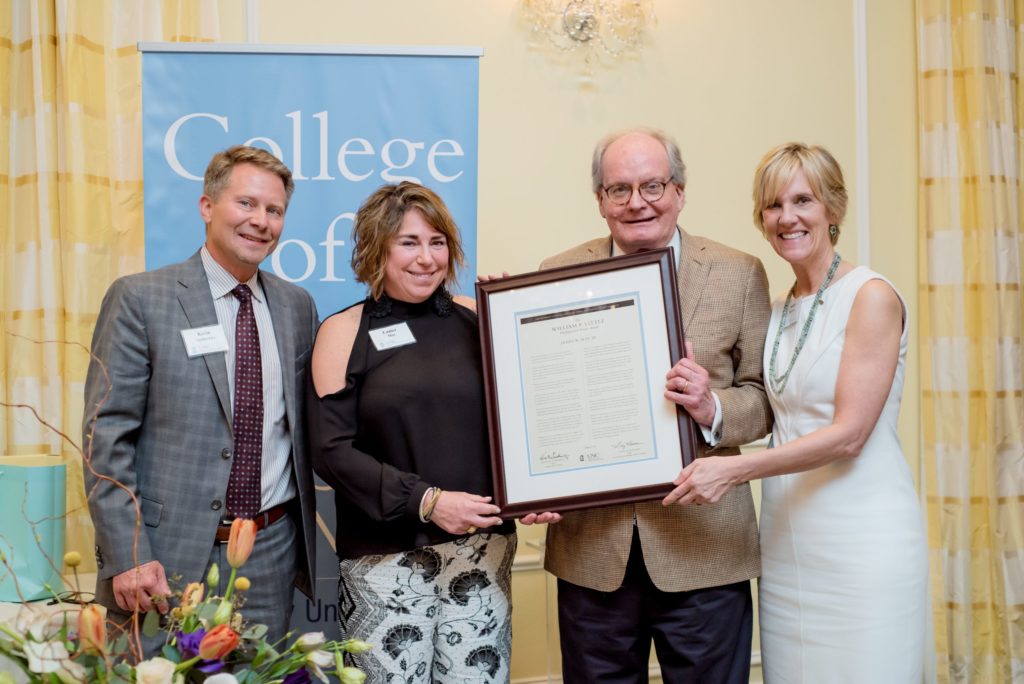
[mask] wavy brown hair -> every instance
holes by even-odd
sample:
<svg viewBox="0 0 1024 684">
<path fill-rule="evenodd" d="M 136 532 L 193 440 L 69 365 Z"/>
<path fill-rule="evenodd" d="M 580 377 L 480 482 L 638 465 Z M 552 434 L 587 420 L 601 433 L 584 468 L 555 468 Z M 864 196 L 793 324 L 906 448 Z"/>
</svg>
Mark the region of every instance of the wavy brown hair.
<svg viewBox="0 0 1024 684">
<path fill-rule="evenodd" d="M 357 212 L 352 230 L 353 250 L 351 264 L 357 280 L 367 285 L 373 298 L 378 300 L 384 291 L 385 268 L 392 239 L 398 234 L 403 218 L 408 211 L 417 210 L 432 228 L 445 236 L 449 250 L 447 272 L 443 283 L 450 289 L 455 282 L 458 268 L 464 267 L 464 258 L 458 228 L 442 199 L 433 191 L 422 185 L 407 181 L 394 185 L 384 185 L 371 194 Z"/>
</svg>

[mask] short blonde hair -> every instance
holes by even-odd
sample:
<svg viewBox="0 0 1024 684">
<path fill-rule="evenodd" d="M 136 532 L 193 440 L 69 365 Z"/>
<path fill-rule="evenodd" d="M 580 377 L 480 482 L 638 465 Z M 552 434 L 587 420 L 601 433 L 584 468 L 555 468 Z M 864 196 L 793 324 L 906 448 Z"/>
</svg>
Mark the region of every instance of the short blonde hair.
<svg viewBox="0 0 1024 684">
<path fill-rule="evenodd" d="M 790 142 L 773 148 L 761 160 L 755 173 L 753 185 L 753 218 L 755 224 L 764 235 L 763 211 L 773 203 L 799 170 L 804 172 L 815 198 L 825 206 L 830 222 L 838 227 L 845 217 L 848 198 L 841 168 L 833 156 L 823 147 L 794 142 Z M 834 236 L 829 235 L 833 245 L 837 242 L 839 234 L 837 230 Z"/>
<path fill-rule="evenodd" d="M 391 241 L 398 233 L 405 214 L 412 210 L 418 210 L 429 226 L 446 237 L 449 252 L 447 273 L 444 282 L 449 288 L 455 283 L 458 268 L 464 266 L 464 257 L 458 229 L 449 211 L 441 198 L 429 188 L 413 182 L 404 181 L 396 185 L 384 185 L 371 194 L 357 212 L 352 230 L 353 250 L 351 264 L 357 280 L 367 285 L 373 298 L 378 300 L 384 292 L 385 269 Z"/>
</svg>

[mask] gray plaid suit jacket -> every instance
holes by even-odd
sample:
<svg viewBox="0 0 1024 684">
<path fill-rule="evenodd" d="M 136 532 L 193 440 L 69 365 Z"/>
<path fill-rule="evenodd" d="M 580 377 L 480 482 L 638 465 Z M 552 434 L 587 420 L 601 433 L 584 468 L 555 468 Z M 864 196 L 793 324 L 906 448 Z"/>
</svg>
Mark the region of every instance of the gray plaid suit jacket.
<svg viewBox="0 0 1024 684">
<path fill-rule="evenodd" d="M 544 567 L 560 578 L 577 585 L 605 592 L 621 587 L 630 550 L 635 516 L 647 572 L 659 590 L 676 592 L 723 585 L 753 578 L 760 574 L 759 540 L 754 508 L 748 483 L 732 490 L 715 505 L 665 507 L 658 501 L 611 506 L 564 514 L 563 521 L 548 526 Z M 762 354 L 770 313 L 767 276 L 759 259 L 721 244 L 683 231 L 678 287 L 685 336 L 693 344 L 696 361 L 709 372 L 712 388 L 721 400 L 724 434 L 713 455 L 738 455 L 740 445 L 762 437 L 771 428 L 772 416 L 762 379 Z M 542 262 L 542 269 L 597 260 L 611 256 L 611 236 L 586 242 Z M 708 452 L 698 435 L 700 457 Z"/>
<path fill-rule="evenodd" d="M 223 353 L 188 358 L 180 331 L 219 323 L 199 252 L 183 263 L 120 278 L 112 284 L 103 301 L 93 336 L 92 359 L 86 379 L 83 446 L 92 466 L 85 466 L 85 484 L 95 529 L 98 569 L 98 598 L 112 602 L 111 577 L 135 566 L 136 498 L 142 517 L 137 540 L 137 563 L 160 560 L 169 578 L 178 573 L 186 582 L 200 580 L 209 559 L 218 522 L 222 517 L 231 461 L 221 455 L 232 449 L 232 414 L 226 365 Z M 287 419 L 292 442 L 292 464 L 298 491 L 305 558 L 299 558 L 298 588 L 310 595 L 314 567 L 315 533 L 315 503 L 312 472 L 305 446 L 301 404 L 303 379 L 318 318 L 312 297 L 304 290 L 261 270 L 259 277 L 269 305 L 280 356 Z"/>
</svg>

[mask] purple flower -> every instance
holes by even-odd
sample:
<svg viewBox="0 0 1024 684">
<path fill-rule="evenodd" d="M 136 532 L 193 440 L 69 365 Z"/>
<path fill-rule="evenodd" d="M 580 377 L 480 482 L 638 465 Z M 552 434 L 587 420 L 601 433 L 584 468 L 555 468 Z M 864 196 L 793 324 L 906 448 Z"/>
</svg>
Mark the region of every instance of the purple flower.
<svg viewBox="0 0 1024 684">
<path fill-rule="evenodd" d="M 177 632 L 177 646 L 182 655 L 186 659 L 197 656 L 199 651 L 199 646 L 205 634 L 205 629 L 200 627 L 195 632 L 187 633 L 180 631 Z"/>
<path fill-rule="evenodd" d="M 177 631 L 177 643 L 178 649 L 184 659 L 189 659 L 198 656 L 200 644 L 206 633 L 205 629 L 201 627 L 195 631 L 188 633 Z M 220 660 L 202 660 L 196 665 L 194 669 L 209 674 L 217 672 L 225 668 L 225 664 Z"/>
<path fill-rule="evenodd" d="M 308 672 L 305 668 L 303 668 L 286 676 L 282 683 L 283 684 L 311 684 L 312 680 Z"/>
</svg>

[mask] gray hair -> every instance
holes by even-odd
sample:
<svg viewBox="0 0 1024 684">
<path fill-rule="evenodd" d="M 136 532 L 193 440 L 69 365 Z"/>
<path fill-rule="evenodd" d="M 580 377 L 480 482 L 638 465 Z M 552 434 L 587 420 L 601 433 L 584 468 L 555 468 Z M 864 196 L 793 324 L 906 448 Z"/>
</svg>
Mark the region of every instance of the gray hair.
<svg viewBox="0 0 1024 684">
<path fill-rule="evenodd" d="M 662 130 L 648 127 L 635 127 L 610 134 L 601 139 L 595 147 L 592 160 L 592 190 L 596 195 L 603 187 L 603 157 L 608 147 L 617 140 L 631 134 L 640 134 L 648 136 L 660 142 L 664 148 L 670 165 L 670 180 L 685 188 L 686 178 L 686 168 L 681 156 L 679 145 L 671 136 Z"/>
</svg>

